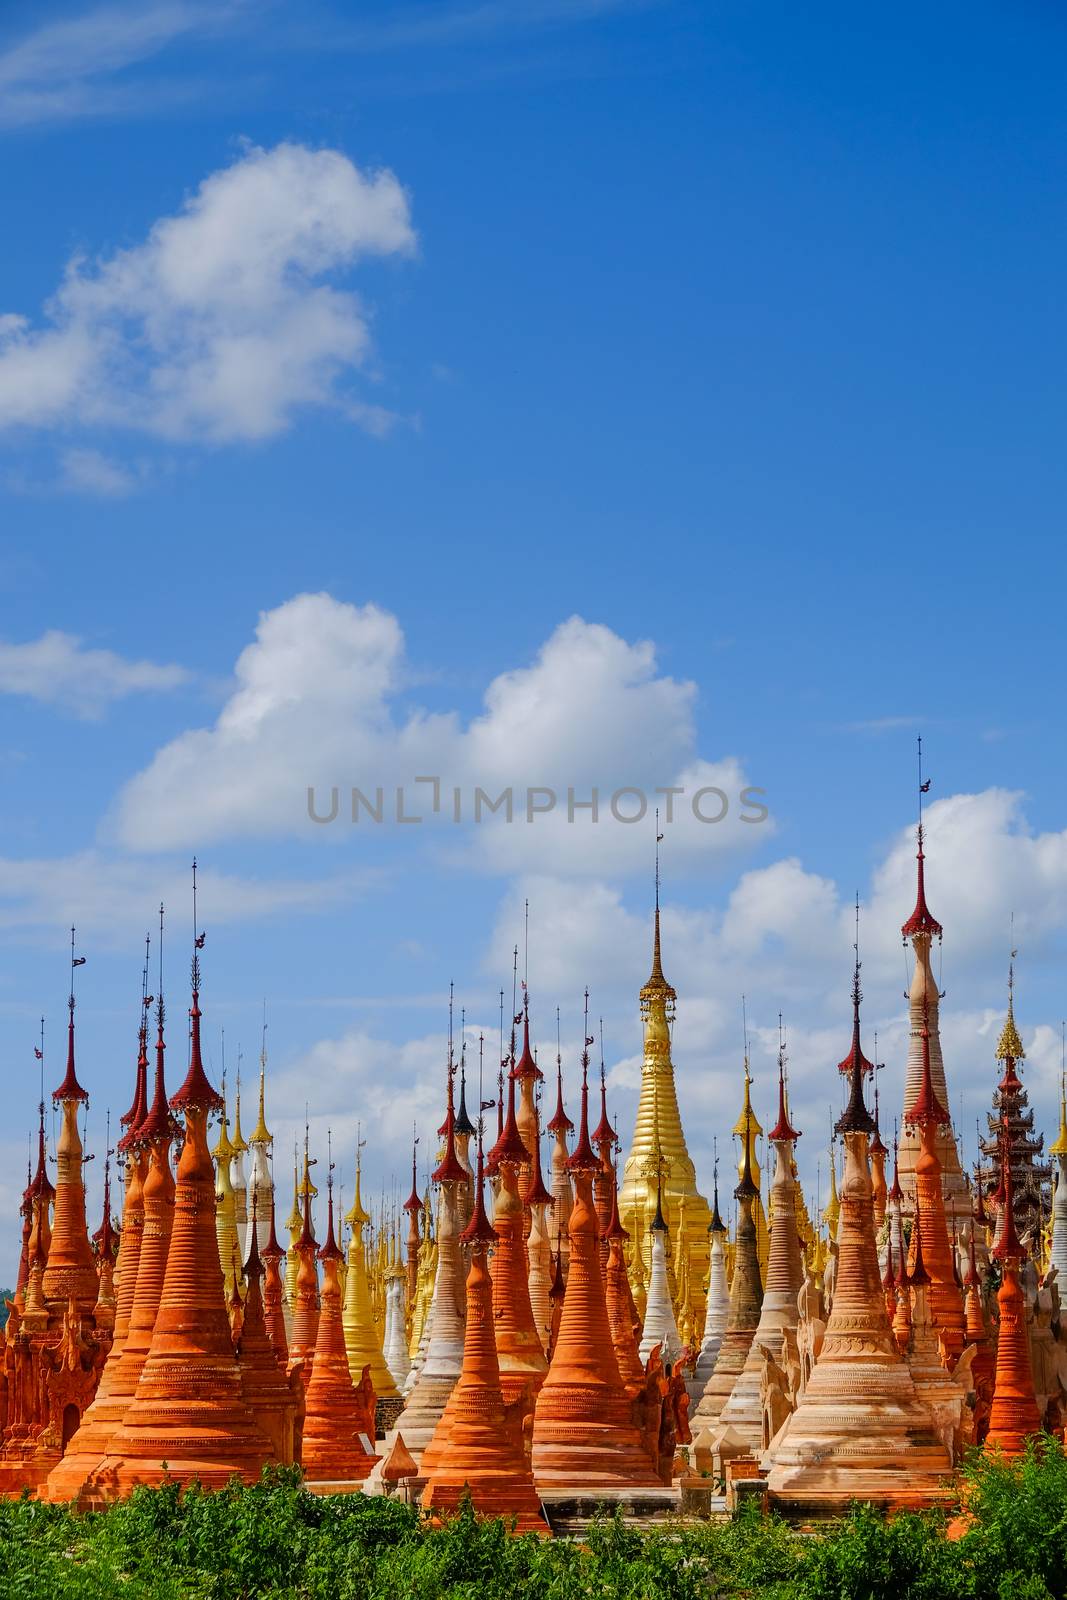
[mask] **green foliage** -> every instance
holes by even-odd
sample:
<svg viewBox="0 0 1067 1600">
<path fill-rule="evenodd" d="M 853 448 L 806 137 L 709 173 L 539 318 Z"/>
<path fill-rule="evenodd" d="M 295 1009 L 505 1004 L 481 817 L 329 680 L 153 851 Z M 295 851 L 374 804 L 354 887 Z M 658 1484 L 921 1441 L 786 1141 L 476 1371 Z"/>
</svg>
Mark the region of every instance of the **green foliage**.
<svg viewBox="0 0 1067 1600">
<path fill-rule="evenodd" d="M 1067 1461 L 1060 1446 L 1048 1442 L 1013 1464 L 977 1459 L 966 1467 L 963 1497 L 970 1524 L 962 1538 L 948 1540 L 943 1513 L 886 1517 L 859 1506 L 842 1522 L 813 1533 L 800 1532 L 749 1504 L 732 1522 L 678 1524 L 643 1533 L 628 1527 L 617 1513 L 597 1520 L 582 1540 L 515 1537 L 505 1523 L 477 1518 L 469 1503 L 440 1527 L 412 1507 L 356 1494 L 320 1498 L 305 1491 L 298 1469 L 266 1470 L 258 1484 L 210 1493 L 173 1484 L 142 1490 L 107 1512 L 83 1515 L 28 1500 L 0 1503 L 0 1592 L 6 1600 L 424 1600 L 814 1600 L 1067 1600 Z"/>
<path fill-rule="evenodd" d="M 8 1288 L 9 1289 L 0 1288 L 0 1332 L 5 1328 L 10 1312 L 8 1302 L 14 1300 L 15 1290 Z"/>
</svg>

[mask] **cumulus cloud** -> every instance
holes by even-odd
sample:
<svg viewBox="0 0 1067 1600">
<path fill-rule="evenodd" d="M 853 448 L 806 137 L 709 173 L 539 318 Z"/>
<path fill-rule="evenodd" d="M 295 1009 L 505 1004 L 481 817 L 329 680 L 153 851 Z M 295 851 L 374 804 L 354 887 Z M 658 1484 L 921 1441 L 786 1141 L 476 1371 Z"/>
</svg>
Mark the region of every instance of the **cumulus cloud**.
<svg viewBox="0 0 1067 1600">
<path fill-rule="evenodd" d="M 251 147 L 232 165 L 208 176 L 177 214 L 157 220 L 142 243 L 91 262 L 75 256 L 38 324 L 12 312 L 0 318 L 0 427 L 120 427 L 181 441 L 257 440 L 276 435 L 306 406 L 330 406 L 380 432 L 388 415 L 353 388 L 353 376 L 366 366 L 370 350 L 369 316 L 359 296 L 330 282 L 366 257 L 410 254 L 416 246 L 406 193 L 391 171 L 362 172 L 342 153 L 283 143 L 269 150 Z"/>
<path fill-rule="evenodd" d="M 677 858 L 694 861 L 770 833 L 740 821 L 740 795 L 747 778 L 735 757 L 710 763 L 694 753 L 693 686 L 659 674 L 652 644 L 627 642 L 608 628 L 573 617 L 554 630 L 531 664 L 502 673 L 486 687 L 483 713 L 465 726 L 457 712 L 430 713 L 405 707 L 404 639 L 396 619 L 376 606 L 355 607 L 325 594 L 305 594 L 261 615 L 255 637 L 235 665 L 235 688 L 213 728 L 189 731 L 163 748 L 120 796 L 119 835 L 133 848 L 165 848 L 211 838 L 313 833 L 306 792 L 314 789 L 316 816 L 330 816 L 332 790 L 338 791 L 338 828 L 350 827 L 350 790 L 357 788 L 396 822 L 396 788 L 405 787 L 405 814 L 423 814 L 440 846 L 493 871 L 533 870 L 551 861 L 555 870 L 625 872 L 650 866 L 656 786 L 684 787 L 672 820 L 662 819 Z M 478 787 L 493 801 L 510 788 L 514 820 L 483 810 L 479 828 L 454 827 L 454 791 L 460 791 L 460 821 L 471 821 Z M 615 820 L 610 799 L 624 785 L 648 797 L 642 826 Z M 713 784 L 722 790 L 730 808 L 721 823 L 697 820 L 691 798 Z M 551 789 L 556 809 L 527 822 L 527 800 L 532 788 Z M 713 797 L 702 802 L 708 818 L 721 814 L 723 802 Z M 432 788 L 415 780 L 435 776 L 441 781 L 436 815 Z M 586 805 L 596 787 L 600 792 L 598 821 Z M 637 812 L 641 795 L 629 797 L 624 815 Z M 568 790 L 578 802 L 569 821 Z M 374 826 L 361 808 L 363 831 Z"/>
<path fill-rule="evenodd" d="M 179 665 L 127 659 L 110 650 L 87 647 L 80 637 L 58 630 L 48 630 L 38 639 L 19 644 L 0 641 L 0 693 L 21 696 L 65 708 L 84 718 L 98 717 L 107 704 L 135 693 L 170 691 L 189 681 L 190 673 Z"/>
</svg>

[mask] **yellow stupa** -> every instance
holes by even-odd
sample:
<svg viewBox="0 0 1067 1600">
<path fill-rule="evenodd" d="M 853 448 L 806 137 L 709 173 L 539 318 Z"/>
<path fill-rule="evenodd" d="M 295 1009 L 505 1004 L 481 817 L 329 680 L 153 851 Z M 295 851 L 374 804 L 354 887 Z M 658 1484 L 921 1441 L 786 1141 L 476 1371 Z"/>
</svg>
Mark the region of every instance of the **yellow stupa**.
<svg viewBox="0 0 1067 1600">
<path fill-rule="evenodd" d="M 236 1283 L 235 1260 L 241 1259 L 234 1190 L 231 1179 L 231 1166 L 234 1150 L 229 1136 L 228 1119 L 225 1097 L 225 1076 L 223 1076 L 223 1102 L 218 1139 L 212 1151 L 216 1165 L 216 1229 L 220 1259 L 225 1279 L 226 1299 L 229 1304 Z"/>
<path fill-rule="evenodd" d="M 832 1140 L 829 1149 L 829 1174 L 830 1190 L 828 1202 L 822 1213 L 822 1220 L 826 1226 L 830 1242 L 836 1241 L 838 1225 L 840 1214 L 840 1203 L 837 1189 L 835 1152 Z"/>
<path fill-rule="evenodd" d="M 655 1169 L 660 1156 L 664 1163 L 662 1207 L 671 1234 L 676 1234 L 680 1201 L 685 1198 L 690 1250 L 690 1278 L 693 1321 L 698 1327 L 703 1325 L 706 1280 L 709 1266 L 711 1212 L 706 1198 L 700 1193 L 682 1127 L 671 1055 L 671 1026 L 675 1015 L 676 993 L 663 974 L 661 958 L 658 855 L 657 851 L 653 962 L 650 978 L 639 993 L 644 1032 L 644 1050 L 640 1096 L 631 1148 L 625 1162 L 619 1197 L 620 1219 L 641 1251 L 644 1273 L 650 1270 L 650 1240 L 644 1229 L 644 1220 L 655 1213 Z M 644 1286 L 634 1281 L 635 1298 Z"/>
<path fill-rule="evenodd" d="M 353 1383 L 360 1383 L 364 1368 L 368 1366 L 377 1399 L 397 1398 L 398 1391 L 384 1358 L 381 1339 L 375 1319 L 367 1268 L 367 1257 L 364 1230 L 371 1220 L 361 1201 L 361 1161 L 357 1150 L 354 1202 L 345 1218 L 351 1230 L 342 1318 L 346 1350 Z"/>
<path fill-rule="evenodd" d="M 296 1146 L 294 1146 L 293 1187 L 293 1204 L 285 1225 L 289 1238 L 289 1246 L 286 1253 L 285 1276 L 285 1302 L 284 1313 L 287 1335 L 291 1329 L 293 1312 L 296 1301 L 299 1255 L 297 1249 L 303 1226 Z"/>
</svg>

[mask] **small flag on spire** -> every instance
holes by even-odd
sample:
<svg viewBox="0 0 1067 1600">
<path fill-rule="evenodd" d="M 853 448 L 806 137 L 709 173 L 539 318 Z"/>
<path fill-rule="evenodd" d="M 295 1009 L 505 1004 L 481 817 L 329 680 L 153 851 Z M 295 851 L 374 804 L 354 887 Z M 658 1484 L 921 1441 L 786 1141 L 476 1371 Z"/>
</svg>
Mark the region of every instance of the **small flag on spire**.
<svg viewBox="0 0 1067 1600">
<path fill-rule="evenodd" d="M 86 963 L 87 958 L 83 956 L 84 957 L 76 957 L 72 959 L 72 967 L 78 967 Z"/>
<path fill-rule="evenodd" d="M 929 792 L 931 779 L 927 779 L 920 784 L 920 793 L 925 793 Z"/>
</svg>

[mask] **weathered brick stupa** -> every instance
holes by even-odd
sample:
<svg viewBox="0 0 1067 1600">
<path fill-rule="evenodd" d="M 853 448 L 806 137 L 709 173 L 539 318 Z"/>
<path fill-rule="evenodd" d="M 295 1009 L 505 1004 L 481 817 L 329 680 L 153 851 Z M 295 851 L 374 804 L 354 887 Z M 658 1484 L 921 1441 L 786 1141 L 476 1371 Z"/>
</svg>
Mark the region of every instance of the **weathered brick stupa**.
<svg viewBox="0 0 1067 1600">
<path fill-rule="evenodd" d="M 948 1110 L 949 1100 L 939 1030 L 940 989 L 931 969 L 931 952 L 934 939 L 941 941 L 943 928 L 928 909 L 925 892 L 924 828 L 922 818 L 921 738 L 919 742 L 919 819 L 917 833 L 917 893 L 914 911 L 901 927 L 905 947 L 910 941 L 915 957 L 909 995 L 910 1035 L 903 1106 L 904 1126 L 900 1141 L 899 1162 L 900 1179 L 909 1211 L 913 1206 L 915 1168 L 921 1151 L 918 1128 L 906 1119 L 919 1095 L 923 1076 L 923 1031 L 928 1031 L 933 1089 L 939 1103 Z M 935 1145 L 943 1176 L 945 1207 L 962 1240 L 967 1236 L 971 1218 L 971 1203 L 950 1121 L 937 1129 Z"/>
<path fill-rule="evenodd" d="M 317 1247 L 311 1212 L 311 1197 L 316 1191 L 311 1182 L 308 1132 L 305 1128 L 304 1175 L 300 1190 L 302 1213 L 301 1230 L 295 1242 L 296 1270 L 288 1348 L 288 1372 L 299 1371 L 306 1387 L 317 1338 L 319 1312 L 318 1276 L 316 1267 Z"/>
<path fill-rule="evenodd" d="M 933 1082 L 929 1032 L 924 1020 L 921 1045 L 922 1072 L 919 1092 L 905 1118 L 906 1128 L 918 1128 L 920 1137 L 920 1151 L 913 1170 L 913 1192 L 915 1208 L 915 1236 L 921 1237 L 923 1259 L 929 1283 L 926 1295 L 932 1322 L 939 1332 L 948 1354 L 954 1359 L 961 1353 L 965 1342 L 965 1315 L 961 1287 L 955 1268 L 955 1255 L 949 1237 L 942 1184 L 943 1176 L 938 1153 L 938 1134 L 949 1122 L 947 1108 L 938 1100 Z"/>
<path fill-rule="evenodd" d="M 288 1364 L 288 1344 L 285 1320 L 285 1303 L 284 1282 L 281 1269 L 285 1258 L 285 1252 L 277 1237 L 274 1187 L 272 1183 L 269 1200 L 269 1227 L 267 1244 L 260 1254 L 264 1268 L 263 1291 L 264 1322 L 275 1358 L 281 1370 L 286 1371 Z"/>
<path fill-rule="evenodd" d="M 776 1166 L 771 1189 L 771 1215 L 768 1271 L 758 1324 L 743 1367 L 722 1410 L 710 1443 L 713 1458 L 724 1461 L 728 1456 L 756 1454 L 763 1445 L 763 1408 L 761 1384 L 766 1352 L 781 1362 L 787 1332 L 795 1331 L 799 1321 L 798 1296 L 804 1280 L 804 1267 L 797 1230 L 792 1155 L 798 1135 L 787 1115 L 785 1079 L 785 1045 L 779 1049 L 779 1118 L 768 1136 L 775 1153 Z"/>
<path fill-rule="evenodd" d="M 527 1398 L 521 1395 L 508 1405 L 502 1393 L 494 1328 L 494 1295 L 486 1254 L 496 1236 L 483 1208 L 484 1159 L 479 1137 L 473 1216 L 461 1238 L 472 1254 L 466 1286 L 466 1316 L 462 1370 L 422 1460 L 426 1481 L 421 1503 L 427 1510 L 452 1515 L 467 1495 L 480 1515 L 514 1518 L 517 1531 L 547 1531 L 524 1447 L 523 1416 Z"/>
<path fill-rule="evenodd" d="M 518 1131 L 515 1100 L 515 1062 L 512 1054 L 512 1068 L 508 1074 L 506 1114 L 501 1134 L 488 1156 L 500 1175 L 494 1207 L 493 1224 L 496 1242 L 493 1254 L 492 1281 L 495 1335 L 501 1386 L 506 1402 L 525 1394 L 531 1402 L 547 1372 L 547 1358 L 531 1305 L 524 1234 L 525 1214 L 519 1192 L 520 1170 L 530 1167 L 531 1157 Z"/>
<path fill-rule="evenodd" d="M 551 1158 L 551 1190 L 554 1202 L 553 1219 L 554 1234 L 559 1243 L 560 1269 L 564 1282 L 569 1268 L 569 1221 L 573 1204 L 573 1188 L 568 1166 L 569 1160 L 568 1135 L 574 1131 L 574 1125 L 564 1109 L 561 1055 L 559 1044 L 560 1015 L 557 1007 L 557 1099 L 553 1115 L 545 1129 L 553 1135 L 554 1143 Z"/>
<path fill-rule="evenodd" d="M 535 1481 L 541 1495 L 587 1493 L 601 1498 L 660 1487 L 653 1461 L 634 1422 L 631 1402 L 624 1388 L 612 1343 L 599 1256 L 599 1236 L 591 1183 L 600 1163 L 590 1144 L 588 1110 L 588 1001 L 587 997 L 580 1128 L 577 1145 L 568 1163 L 576 1191 L 569 1225 L 570 1265 L 560 1326 L 549 1368 L 535 1406 L 532 1441 L 532 1462 Z"/>
<path fill-rule="evenodd" d="M 167 1102 L 164 1060 L 164 1007 L 161 966 L 156 1010 L 157 1030 L 153 1103 L 126 1134 L 131 1158 L 145 1168 L 142 1196 L 142 1221 L 136 1267 L 136 1280 L 132 1287 L 132 1303 L 125 1333 L 115 1361 L 109 1362 L 93 1405 L 89 1408 L 64 1457 L 49 1477 L 48 1495 L 53 1501 L 95 1496 L 99 1469 L 136 1393 L 151 1344 L 163 1288 L 174 1219 L 175 1186 L 170 1163 L 170 1148 L 177 1127 Z"/>
<path fill-rule="evenodd" d="M 733 1193 L 739 1204 L 728 1317 L 715 1365 L 691 1419 L 698 1464 L 707 1465 L 711 1425 L 716 1422 L 745 1364 L 759 1322 L 763 1298 L 763 1288 L 758 1257 L 757 1231 L 752 1209 L 759 1193 L 752 1177 L 752 1133 L 750 1122 L 743 1146 L 740 1180 Z M 750 1105 L 748 1061 L 745 1057 L 745 1105 Z"/>
<path fill-rule="evenodd" d="M 164 1282 L 151 1347 L 135 1395 L 94 1479 L 94 1487 L 106 1498 L 124 1496 L 138 1484 L 197 1478 L 205 1487 L 222 1486 L 233 1474 L 251 1482 L 275 1455 L 243 1397 L 239 1367 L 232 1346 L 215 1226 L 215 1173 L 207 1140 L 208 1116 L 220 1106 L 220 1097 L 207 1080 L 202 1061 L 199 954 L 205 936 L 196 934 L 192 968 L 191 1053 L 187 1077 L 169 1105 L 185 1119 L 185 1136 L 177 1171 L 173 1226 Z"/>
<path fill-rule="evenodd" d="M 997 1296 L 1000 1320 L 992 1405 L 984 1448 L 988 1452 L 998 1452 L 1009 1458 L 1022 1454 L 1027 1438 L 1040 1432 L 1040 1416 L 1035 1396 L 1024 1293 L 1018 1277 L 1026 1253 L 1015 1228 L 1010 1130 L 1005 1124 L 1002 1135 L 1003 1228 L 991 1254 L 1002 1264 L 1002 1280 Z"/>
<path fill-rule="evenodd" d="M 285 1466 L 300 1461 L 305 1401 L 303 1385 L 299 1373 L 287 1374 L 271 1341 L 265 1319 L 262 1290 L 263 1268 L 258 1246 L 259 1199 L 257 1187 L 253 1184 L 248 1214 L 249 1252 L 243 1268 L 245 1292 L 241 1315 L 241 1332 L 236 1346 L 240 1367 L 243 1394 L 257 1421 L 270 1440 L 276 1460 Z"/>
<path fill-rule="evenodd" d="M 628 1237 L 619 1217 L 617 1187 L 613 1172 L 612 1203 L 606 1234 L 609 1251 L 605 1288 L 608 1317 L 612 1340 L 622 1382 L 629 1396 L 635 1398 L 644 1385 L 645 1372 L 638 1350 L 641 1327 L 629 1282 L 624 1250 Z"/>
<path fill-rule="evenodd" d="M 839 1512 L 855 1499 L 898 1507 L 928 1504 L 940 1496 L 942 1478 L 950 1469 L 948 1452 L 937 1436 L 930 1413 L 918 1400 L 913 1380 L 899 1352 L 887 1317 L 874 1234 L 873 1195 L 867 1147 L 875 1125 L 864 1103 L 862 1066 L 858 1057 L 853 1063 L 850 1100 L 835 1129 L 845 1143 L 845 1170 L 841 1188 L 836 1283 L 821 1349 L 797 1403 L 766 1455 L 771 1500 L 787 1512 Z M 854 1029 L 861 1001 L 858 957 L 853 982 Z"/>
<path fill-rule="evenodd" d="M 468 1182 L 455 1150 L 454 1065 L 450 1051 L 447 1070 L 447 1105 L 444 1155 L 432 1175 L 440 1194 L 437 1224 L 437 1266 L 429 1318 L 429 1333 L 425 1357 L 396 1424 L 387 1434 L 379 1452 L 383 1462 L 389 1458 L 399 1433 L 417 1465 L 435 1432 L 462 1367 L 465 1312 L 465 1286 L 462 1279 L 459 1239 L 459 1192 Z M 381 1463 L 373 1468 L 364 1486 L 369 1493 L 381 1493 L 384 1485 Z"/>
<path fill-rule="evenodd" d="M 57 1146 L 57 1178 L 51 1239 L 41 1284 L 43 1298 L 51 1316 L 61 1316 L 72 1299 L 83 1316 L 91 1316 L 98 1292 L 97 1272 L 86 1220 L 85 1190 L 82 1166 L 83 1149 L 78 1127 L 78 1113 L 89 1097 L 77 1078 L 75 1066 L 75 1000 L 72 975 L 79 958 L 74 957 L 74 932 L 71 928 L 72 972 L 68 1027 L 68 1049 L 65 1077 L 51 1097 L 60 1108 L 62 1121 Z"/>
<path fill-rule="evenodd" d="M 310 1483 L 326 1483 L 332 1487 L 364 1480 L 377 1458 L 373 1452 L 375 1396 L 368 1366 L 363 1367 L 358 1390 L 352 1381 L 342 1319 L 338 1267 L 344 1257 L 334 1234 L 333 1178 L 331 1161 L 327 1184 L 327 1236 L 317 1255 L 323 1270 L 316 1344 L 306 1389 L 301 1461 Z"/>
</svg>

